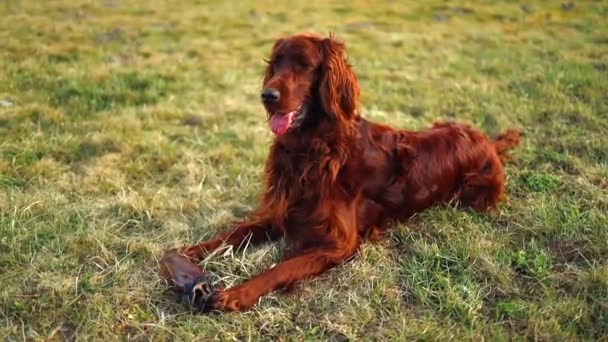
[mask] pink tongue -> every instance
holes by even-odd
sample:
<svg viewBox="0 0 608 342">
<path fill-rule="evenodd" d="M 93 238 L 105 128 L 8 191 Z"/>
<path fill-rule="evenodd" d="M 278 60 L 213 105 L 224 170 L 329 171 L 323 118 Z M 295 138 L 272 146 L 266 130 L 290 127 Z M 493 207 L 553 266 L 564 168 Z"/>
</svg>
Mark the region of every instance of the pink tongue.
<svg viewBox="0 0 608 342">
<path fill-rule="evenodd" d="M 275 134 L 280 135 L 284 134 L 290 127 L 293 115 L 294 112 L 290 112 L 286 114 L 281 114 L 275 113 L 270 119 L 270 128 Z"/>
</svg>

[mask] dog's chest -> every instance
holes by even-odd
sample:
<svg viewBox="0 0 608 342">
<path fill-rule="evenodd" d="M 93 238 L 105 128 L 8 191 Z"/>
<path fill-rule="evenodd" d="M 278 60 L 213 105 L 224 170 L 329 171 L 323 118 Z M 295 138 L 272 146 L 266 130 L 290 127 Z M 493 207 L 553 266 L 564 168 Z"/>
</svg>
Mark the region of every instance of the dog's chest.
<svg viewBox="0 0 608 342">
<path fill-rule="evenodd" d="M 339 156 L 337 152 L 325 144 L 320 144 L 301 150 L 289 150 L 282 148 L 278 148 L 274 160 L 271 181 L 278 183 L 290 194 L 290 197 L 312 193 L 322 193 L 329 184 L 335 180 L 341 164 Z"/>
<path fill-rule="evenodd" d="M 297 155 L 291 155 L 287 158 L 283 159 L 275 165 L 275 169 L 273 170 L 275 186 L 283 191 L 288 199 L 291 205 L 297 204 L 299 201 L 314 197 L 322 191 L 322 184 L 325 178 L 323 165 L 317 160 L 312 159 L 302 153 Z"/>
</svg>

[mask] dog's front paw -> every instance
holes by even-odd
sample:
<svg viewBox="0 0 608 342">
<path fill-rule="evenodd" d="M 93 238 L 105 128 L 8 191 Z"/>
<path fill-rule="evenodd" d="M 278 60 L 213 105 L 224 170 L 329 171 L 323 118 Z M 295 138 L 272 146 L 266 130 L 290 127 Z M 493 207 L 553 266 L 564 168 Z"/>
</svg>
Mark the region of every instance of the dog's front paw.
<svg viewBox="0 0 608 342">
<path fill-rule="evenodd" d="M 227 311 L 244 311 L 256 304 L 258 298 L 252 295 L 250 291 L 246 288 L 239 286 L 225 290 L 218 290 L 211 296 L 211 307 L 216 310 Z"/>
</svg>

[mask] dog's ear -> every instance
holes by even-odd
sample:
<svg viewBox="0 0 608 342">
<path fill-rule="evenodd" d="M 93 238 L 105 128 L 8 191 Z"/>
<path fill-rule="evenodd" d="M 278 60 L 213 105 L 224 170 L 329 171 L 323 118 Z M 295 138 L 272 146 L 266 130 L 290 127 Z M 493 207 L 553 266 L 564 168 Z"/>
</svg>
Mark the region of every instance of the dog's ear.
<svg viewBox="0 0 608 342">
<path fill-rule="evenodd" d="M 355 75 L 345 57 L 345 45 L 331 36 L 320 41 L 321 49 L 324 55 L 324 60 L 321 68 L 319 93 L 322 107 L 325 112 L 339 120 L 349 120 L 354 117 L 357 106 L 359 94 L 359 86 Z"/>
<path fill-rule="evenodd" d="M 281 44 L 284 40 L 285 39 L 280 38 L 278 39 L 277 39 L 273 45 L 270 55 L 270 59 L 265 59 L 266 65 L 267 63 L 266 68 L 264 72 L 263 83 L 263 85 L 267 83 L 273 75 L 272 70 L 272 65 L 270 64 L 274 56 L 277 49 Z"/>
</svg>

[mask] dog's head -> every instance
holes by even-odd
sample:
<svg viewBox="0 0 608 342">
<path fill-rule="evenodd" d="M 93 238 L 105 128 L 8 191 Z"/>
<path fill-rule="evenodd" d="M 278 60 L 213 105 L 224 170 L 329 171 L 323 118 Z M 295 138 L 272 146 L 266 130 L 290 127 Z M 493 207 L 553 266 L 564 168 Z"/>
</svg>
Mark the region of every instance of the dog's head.
<svg viewBox="0 0 608 342">
<path fill-rule="evenodd" d="M 261 96 L 265 108 L 269 116 L 269 122 L 271 130 L 278 135 L 294 132 L 301 128 L 315 125 L 321 120 L 326 119 L 342 122 L 350 120 L 355 116 L 359 93 L 359 87 L 355 76 L 344 55 L 345 47 L 343 43 L 338 41 L 333 37 L 325 38 L 310 34 L 301 34 L 279 39 L 274 44 L 265 74 Z"/>
</svg>

